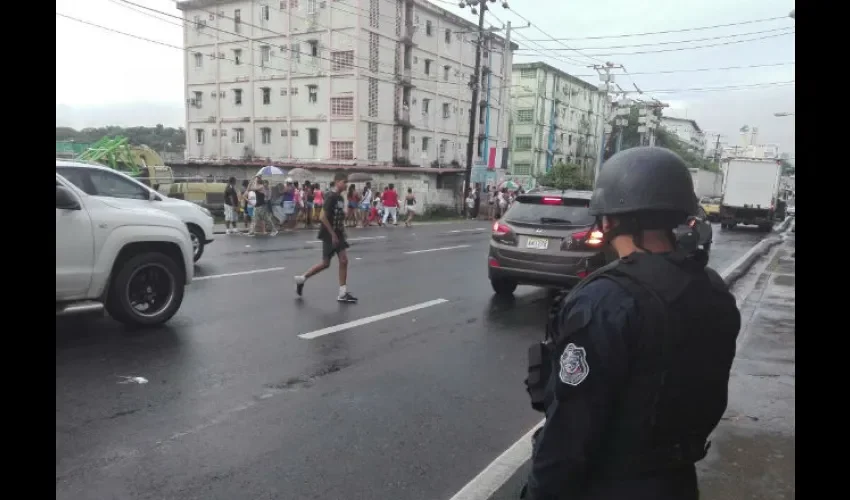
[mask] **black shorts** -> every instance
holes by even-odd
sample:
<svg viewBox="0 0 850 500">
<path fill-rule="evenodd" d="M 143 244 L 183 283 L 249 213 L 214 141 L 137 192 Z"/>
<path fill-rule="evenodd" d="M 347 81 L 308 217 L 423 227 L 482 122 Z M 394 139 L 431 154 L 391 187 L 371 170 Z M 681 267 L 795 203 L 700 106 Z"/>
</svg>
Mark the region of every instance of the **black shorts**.
<svg viewBox="0 0 850 500">
<path fill-rule="evenodd" d="M 339 238 L 339 243 L 335 248 L 330 237 L 322 240 L 322 256 L 323 260 L 330 261 L 334 255 L 349 248 L 349 245 L 346 240 L 344 236 Z"/>
</svg>

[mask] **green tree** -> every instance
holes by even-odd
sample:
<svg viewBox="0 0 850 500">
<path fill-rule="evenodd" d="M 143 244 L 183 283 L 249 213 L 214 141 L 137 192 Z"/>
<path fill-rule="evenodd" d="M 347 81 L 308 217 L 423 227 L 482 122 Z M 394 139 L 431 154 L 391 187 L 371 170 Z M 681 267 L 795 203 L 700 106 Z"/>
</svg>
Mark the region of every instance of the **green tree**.
<svg viewBox="0 0 850 500">
<path fill-rule="evenodd" d="M 720 169 L 712 159 L 705 158 L 689 150 L 689 145 L 680 141 L 676 135 L 668 132 L 660 127 L 655 130 L 655 145 L 669 149 L 673 151 L 683 158 L 690 168 L 695 168 L 712 171 L 717 171 Z M 632 106 L 628 119 L 628 124 L 623 130 L 622 150 L 638 146 L 640 142 L 640 135 L 638 128 L 639 106 Z M 608 135 L 604 158 L 605 160 L 614 154 L 616 139 L 616 133 Z"/>
<path fill-rule="evenodd" d="M 139 146 L 145 145 L 158 152 L 166 152 L 181 153 L 185 148 L 185 132 L 184 128 L 165 127 L 160 124 L 154 127 L 123 127 L 111 126 L 92 128 L 86 128 L 78 131 L 68 127 L 56 127 L 56 141 L 72 141 L 80 143 L 92 143 L 106 136 L 124 136 L 128 138 L 131 145 Z"/>
<path fill-rule="evenodd" d="M 782 159 L 779 160 L 781 167 L 781 175 L 795 175 L 795 166 L 786 160 Z"/>
<path fill-rule="evenodd" d="M 583 175 L 583 169 L 577 164 L 559 162 L 555 165 L 547 172 L 541 175 L 535 176 L 538 185 L 559 189 L 587 190 L 592 188 L 592 183 L 590 179 Z"/>
</svg>

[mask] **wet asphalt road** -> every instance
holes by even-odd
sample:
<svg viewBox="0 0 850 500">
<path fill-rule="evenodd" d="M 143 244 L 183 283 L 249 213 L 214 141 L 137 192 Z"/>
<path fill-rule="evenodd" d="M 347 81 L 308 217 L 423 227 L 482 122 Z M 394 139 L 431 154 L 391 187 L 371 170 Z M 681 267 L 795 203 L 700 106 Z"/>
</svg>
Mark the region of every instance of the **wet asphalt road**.
<svg viewBox="0 0 850 500">
<path fill-rule="evenodd" d="M 165 327 L 154 331 L 130 332 L 108 319 L 70 319 L 56 325 L 56 495 L 58 499 L 152 498 L 161 499 L 362 499 L 387 498 L 432 500 L 450 497 L 541 418 L 529 408 L 523 385 L 527 346 L 539 338 L 547 304 L 545 291 L 520 286 L 513 301 L 494 300 L 486 275 L 487 222 L 463 222 L 406 228 L 377 228 L 351 231 L 349 290 L 361 299 L 358 305 L 337 304 L 336 265 L 308 282 L 303 300 L 296 299 L 291 278 L 318 261 L 320 250 L 313 231 L 281 235 L 272 239 L 219 235 L 196 267 L 196 277 L 209 277 L 192 283 L 179 314 Z M 764 236 L 747 228 L 729 232 L 716 229 L 710 265 L 722 271 Z M 435 300 L 446 299 L 443 303 L 309 340 L 297 335 Z M 145 377 L 147 384 L 127 383 L 124 377 Z M 282 267 L 286 269 L 248 274 L 242 272 Z"/>
</svg>

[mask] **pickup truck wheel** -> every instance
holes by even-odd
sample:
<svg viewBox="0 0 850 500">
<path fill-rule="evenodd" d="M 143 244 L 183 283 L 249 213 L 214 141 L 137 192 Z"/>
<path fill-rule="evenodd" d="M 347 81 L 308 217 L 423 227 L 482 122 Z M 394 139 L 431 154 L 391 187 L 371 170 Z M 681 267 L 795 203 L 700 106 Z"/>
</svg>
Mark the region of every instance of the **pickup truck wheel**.
<svg viewBox="0 0 850 500">
<path fill-rule="evenodd" d="M 193 259 L 195 263 L 200 259 L 203 254 L 205 248 L 204 237 L 203 232 L 196 227 L 189 225 L 188 228 L 193 248 Z"/>
<path fill-rule="evenodd" d="M 515 281 L 504 279 L 491 279 L 491 285 L 496 295 L 501 296 L 509 296 L 513 294 L 518 285 Z"/>
<path fill-rule="evenodd" d="M 165 254 L 153 252 L 134 256 L 123 263 L 114 273 L 106 303 L 106 309 L 113 318 L 122 323 L 133 326 L 156 326 L 168 321 L 177 311 L 181 305 L 184 293 L 185 277 L 178 264 Z"/>
</svg>

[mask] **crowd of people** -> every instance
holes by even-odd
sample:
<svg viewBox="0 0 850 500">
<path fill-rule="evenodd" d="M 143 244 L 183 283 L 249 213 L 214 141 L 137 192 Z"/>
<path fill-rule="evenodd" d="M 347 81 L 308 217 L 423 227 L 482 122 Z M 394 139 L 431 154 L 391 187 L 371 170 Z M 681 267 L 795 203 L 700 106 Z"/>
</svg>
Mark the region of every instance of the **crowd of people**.
<svg viewBox="0 0 850 500">
<path fill-rule="evenodd" d="M 237 225 L 242 222 L 249 236 L 261 235 L 276 236 L 281 231 L 290 231 L 301 225 L 308 230 L 318 223 L 320 215 L 327 198 L 334 190 L 333 182 L 322 187 L 318 182 L 305 181 L 300 183 L 290 178 L 273 186 L 259 175 L 250 180 L 243 180 L 240 188 L 235 177 L 229 178 L 224 195 L 224 210 L 226 234 L 242 234 Z M 375 193 L 370 182 L 366 182 L 360 190 L 355 183 L 349 184 L 343 196 L 345 202 L 344 227 L 368 227 L 373 225 L 384 226 L 390 223 L 397 226 L 399 221 L 399 209 L 404 208 L 404 227 L 411 227 L 418 210 L 418 202 L 410 187 L 402 198 L 391 183 L 379 193 Z"/>
<path fill-rule="evenodd" d="M 490 220 L 497 220 L 507 211 L 514 202 L 518 196 L 524 193 L 524 189 L 520 185 L 515 189 L 511 189 L 494 185 L 490 185 L 486 189 L 485 195 L 488 206 L 488 215 Z M 476 184 L 473 188 L 467 191 L 465 201 L 469 210 L 470 218 L 477 219 L 479 213 L 481 200 L 482 196 L 479 192 L 479 186 Z"/>
</svg>

